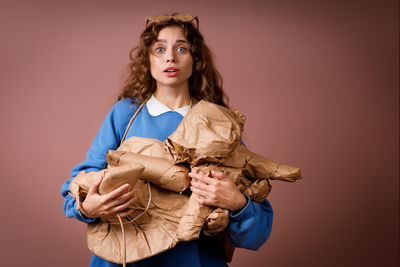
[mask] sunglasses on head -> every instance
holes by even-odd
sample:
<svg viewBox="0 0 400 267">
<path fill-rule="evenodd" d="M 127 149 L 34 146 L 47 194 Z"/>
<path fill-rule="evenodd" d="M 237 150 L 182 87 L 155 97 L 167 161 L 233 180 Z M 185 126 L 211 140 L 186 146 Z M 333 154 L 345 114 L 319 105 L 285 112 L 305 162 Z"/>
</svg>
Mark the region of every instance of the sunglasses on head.
<svg viewBox="0 0 400 267">
<path fill-rule="evenodd" d="M 199 21 L 197 15 L 191 14 L 188 15 L 161 15 L 149 16 L 145 18 L 145 26 L 147 29 L 149 21 L 150 23 L 157 22 L 155 23 L 165 22 L 171 20 L 171 19 L 176 21 L 187 22 L 191 22 L 194 20 L 196 20 L 196 25 L 198 30 L 199 28 Z"/>
</svg>

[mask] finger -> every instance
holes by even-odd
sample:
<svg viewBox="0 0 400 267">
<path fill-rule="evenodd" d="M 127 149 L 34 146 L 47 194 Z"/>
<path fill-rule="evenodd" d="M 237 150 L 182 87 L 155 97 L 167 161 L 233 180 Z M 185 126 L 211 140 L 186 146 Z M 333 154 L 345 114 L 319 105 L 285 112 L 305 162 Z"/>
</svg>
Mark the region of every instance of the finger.
<svg viewBox="0 0 400 267">
<path fill-rule="evenodd" d="M 196 194 L 194 194 L 194 197 L 196 201 L 197 202 L 202 205 L 213 206 L 218 206 L 218 203 L 215 201 L 210 200 L 206 198 L 204 198 Z"/>
<path fill-rule="evenodd" d="M 116 206 L 120 205 L 131 199 L 135 197 L 135 194 L 136 190 L 134 187 L 132 190 L 127 192 L 120 196 L 116 198 L 109 200 L 108 206 L 112 208 Z"/>
<path fill-rule="evenodd" d="M 202 198 L 210 198 L 211 196 L 211 194 L 207 191 L 197 188 L 193 186 L 190 187 L 190 188 L 192 192 L 198 196 L 200 196 Z"/>
<path fill-rule="evenodd" d="M 120 217 L 123 217 L 121 218 L 128 216 L 134 212 L 134 209 L 129 209 L 125 211 L 123 211 L 118 213 Z"/>
<path fill-rule="evenodd" d="M 193 194 L 194 198 L 203 199 L 205 198 L 201 196 L 194 192 L 192 192 L 192 196 Z"/>
<path fill-rule="evenodd" d="M 116 189 L 112 191 L 105 195 L 104 194 L 104 199 L 105 201 L 109 201 L 110 200 L 118 197 L 124 193 L 125 191 L 129 186 L 129 184 L 125 184 L 123 185 L 122 185 Z"/>
<path fill-rule="evenodd" d="M 189 175 L 191 178 L 207 184 L 213 184 L 215 183 L 215 179 L 209 177 L 205 175 L 193 173 L 191 173 L 193 172 L 189 173 Z"/>
<path fill-rule="evenodd" d="M 98 189 L 102 181 L 103 177 L 104 176 L 100 176 L 100 178 L 95 181 L 92 185 L 92 186 L 89 187 L 88 194 L 96 194 L 98 193 Z"/>
<path fill-rule="evenodd" d="M 211 175 L 215 178 L 223 180 L 228 178 L 223 174 L 225 173 L 218 171 L 211 171 Z"/>
<path fill-rule="evenodd" d="M 199 182 L 196 180 L 192 180 L 191 183 L 192 186 L 196 188 L 204 191 L 208 191 L 209 187 L 210 186 L 204 183 Z"/>
<path fill-rule="evenodd" d="M 122 212 L 130 207 L 133 203 L 137 201 L 137 197 L 135 196 L 124 203 L 120 205 L 113 208 L 112 212 L 116 214 L 116 213 L 121 212 Z"/>
</svg>

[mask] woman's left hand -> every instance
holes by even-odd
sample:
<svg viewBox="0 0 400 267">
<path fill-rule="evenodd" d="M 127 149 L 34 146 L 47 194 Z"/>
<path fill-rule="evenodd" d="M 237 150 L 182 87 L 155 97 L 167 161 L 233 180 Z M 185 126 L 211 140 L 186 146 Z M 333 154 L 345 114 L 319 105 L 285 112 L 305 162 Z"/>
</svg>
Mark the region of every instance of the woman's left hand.
<svg viewBox="0 0 400 267">
<path fill-rule="evenodd" d="M 212 178 L 205 175 L 193 173 L 189 173 L 189 175 L 192 179 L 191 184 L 191 190 L 194 195 L 196 201 L 200 204 L 228 209 L 232 211 L 237 211 L 243 208 L 246 204 L 246 199 L 233 182 L 221 172 L 215 171 L 211 171 Z"/>
</svg>

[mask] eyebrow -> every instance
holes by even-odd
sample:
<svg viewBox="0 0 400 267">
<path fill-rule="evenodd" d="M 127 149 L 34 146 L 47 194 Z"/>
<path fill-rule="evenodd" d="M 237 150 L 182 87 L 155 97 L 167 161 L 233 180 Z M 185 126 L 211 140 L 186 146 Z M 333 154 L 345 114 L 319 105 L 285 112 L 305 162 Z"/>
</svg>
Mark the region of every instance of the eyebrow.
<svg viewBox="0 0 400 267">
<path fill-rule="evenodd" d="M 177 42 L 175 43 L 190 43 L 188 41 L 179 39 L 175 41 Z M 157 39 L 156 42 L 160 42 L 165 43 L 168 41 L 164 39 Z"/>
</svg>

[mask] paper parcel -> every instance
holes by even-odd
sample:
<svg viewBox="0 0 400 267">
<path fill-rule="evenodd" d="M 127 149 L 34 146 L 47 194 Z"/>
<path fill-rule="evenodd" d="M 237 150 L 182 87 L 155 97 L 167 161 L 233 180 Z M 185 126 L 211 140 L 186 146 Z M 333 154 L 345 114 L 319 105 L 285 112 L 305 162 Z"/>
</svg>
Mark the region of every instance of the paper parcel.
<svg viewBox="0 0 400 267">
<path fill-rule="evenodd" d="M 198 239 L 201 231 L 208 235 L 216 234 L 227 226 L 230 213 L 226 210 L 200 205 L 190 196 L 188 171 L 209 175 L 211 170 L 220 170 L 232 179 L 242 193 L 248 195 L 253 201 L 262 202 L 272 189 L 269 180 L 292 182 L 302 178 L 300 169 L 277 163 L 250 151 L 240 143 L 245 118 L 242 114 L 206 101 L 200 101 L 188 112 L 173 134 L 163 142 L 155 139 L 139 137 L 131 137 L 124 141 L 116 151 L 110 150 L 107 156 L 108 168 L 97 172 L 82 172 L 73 179 L 70 185 L 71 192 L 78 201 L 83 201 L 91 184 L 102 175 L 104 177 L 99 189 L 100 194 L 108 192 L 124 183 L 129 183 L 131 187 L 136 187 L 137 200 L 133 205 L 134 213 L 124 219 L 124 224 L 127 247 L 126 256 L 127 263 L 137 261 L 165 251 L 175 246 L 178 242 Z M 121 248 L 122 232 L 117 218 L 103 218 L 99 222 L 88 224 L 87 236 L 89 249 L 98 256 L 112 262 L 123 263 Z M 76 208 L 80 208 L 79 202 Z"/>
</svg>

